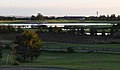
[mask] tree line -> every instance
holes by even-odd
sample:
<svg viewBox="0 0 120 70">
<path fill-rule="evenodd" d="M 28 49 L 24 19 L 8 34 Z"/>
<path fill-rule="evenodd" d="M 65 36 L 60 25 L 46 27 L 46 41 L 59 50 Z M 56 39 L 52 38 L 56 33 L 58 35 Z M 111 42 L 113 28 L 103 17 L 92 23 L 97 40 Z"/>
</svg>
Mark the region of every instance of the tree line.
<svg viewBox="0 0 120 70">
<path fill-rule="evenodd" d="M 13 26 L 7 26 L 1 25 L 0 28 L 0 33 L 19 33 L 23 31 L 23 30 L 20 26 L 16 28 Z"/>
<path fill-rule="evenodd" d="M 85 20 L 89 20 L 102 21 L 119 21 L 120 19 L 120 15 L 116 16 L 115 14 L 107 15 L 108 16 L 104 15 L 100 15 L 99 17 L 95 16 L 84 17 L 80 16 L 81 17 L 76 16 L 66 17 L 67 16 L 61 17 L 57 17 L 53 16 L 47 17 L 49 16 L 44 16 L 40 13 L 39 12 L 37 16 L 32 15 L 31 18 L 31 20 L 44 20 L 42 19 L 51 20 L 82 20 L 80 19 Z"/>
<path fill-rule="evenodd" d="M 100 15 L 99 17 L 95 16 L 83 17 L 79 16 L 81 17 L 76 16 L 72 16 L 72 19 L 71 17 L 67 17 L 66 19 L 66 16 L 62 17 L 50 16 L 51 17 L 47 16 L 42 15 L 44 14 L 39 13 L 35 16 L 35 15 L 30 16 L 32 17 L 17 17 L 13 16 L 13 17 L 8 16 L 10 17 L 4 16 L 0 16 L 0 20 L 59 20 L 57 19 L 66 20 L 79 20 L 83 18 L 85 18 L 82 20 L 90 20 L 103 21 L 119 21 L 120 19 L 120 15 L 116 16 L 115 14 L 107 15 L 108 16 L 104 15 Z"/>
<path fill-rule="evenodd" d="M 120 15 L 116 16 L 115 14 L 113 14 L 109 15 L 105 16 L 107 15 L 101 15 L 98 17 L 94 16 L 86 17 L 85 21 L 86 20 L 94 20 L 107 21 L 119 21 L 120 19 Z"/>
<path fill-rule="evenodd" d="M 13 20 L 11 21 L 16 20 L 30 20 L 30 18 L 28 17 L 21 17 L 9 16 L 10 17 L 4 16 L 0 16 L 0 20 Z"/>
<path fill-rule="evenodd" d="M 118 25 L 113 25 L 109 27 L 96 27 L 90 26 L 92 27 L 78 26 L 71 26 L 57 27 L 58 26 L 52 27 L 53 26 L 48 27 L 44 25 L 42 26 L 38 26 L 37 34 L 38 33 L 48 33 L 55 34 L 55 33 L 59 34 L 63 34 L 74 35 L 72 34 L 79 36 L 83 36 L 88 35 L 85 33 L 90 33 L 91 36 L 97 36 L 97 33 L 101 33 L 102 36 L 106 36 L 106 32 L 108 36 L 114 36 L 115 34 L 119 35 L 120 25 L 120 24 L 116 24 Z M 86 30 L 87 28 L 87 32 Z"/>
</svg>

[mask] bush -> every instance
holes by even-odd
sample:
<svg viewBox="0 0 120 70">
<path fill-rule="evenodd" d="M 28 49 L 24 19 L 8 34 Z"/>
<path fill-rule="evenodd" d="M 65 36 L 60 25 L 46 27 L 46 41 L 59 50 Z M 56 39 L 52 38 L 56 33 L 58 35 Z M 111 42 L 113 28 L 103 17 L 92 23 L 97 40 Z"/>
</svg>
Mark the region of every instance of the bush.
<svg viewBox="0 0 120 70">
<path fill-rule="evenodd" d="M 16 60 L 13 62 L 13 65 L 20 65 L 20 62 Z"/>
<path fill-rule="evenodd" d="M 11 49 L 10 44 L 6 44 L 5 47 L 5 49 Z"/>
<path fill-rule="evenodd" d="M 2 58 L 2 47 L 0 45 L 0 58 Z"/>
<path fill-rule="evenodd" d="M 2 58 L 2 53 L 0 53 L 0 58 Z"/>
<path fill-rule="evenodd" d="M 67 50 L 69 53 L 75 52 L 73 48 L 74 47 L 68 47 Z"/>
</svg>

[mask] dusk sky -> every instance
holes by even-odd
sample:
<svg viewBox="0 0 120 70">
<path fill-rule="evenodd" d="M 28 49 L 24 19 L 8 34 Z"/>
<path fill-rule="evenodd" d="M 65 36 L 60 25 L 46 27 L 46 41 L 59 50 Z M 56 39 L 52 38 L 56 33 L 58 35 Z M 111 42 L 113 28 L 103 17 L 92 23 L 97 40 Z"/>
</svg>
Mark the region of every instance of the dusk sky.
<svg viewBox="0 0 120 70">
<path fill-rule="evenodd" d="M 96 11 L 98 11 L 100 15 L 105 15 L 110 14 L 108 15 L 113 14 L 120 15 L 120 0 L 0 0 L 0 15 L 5 16 L 31 16 L 32 14 L 35 15 L 39 12 L 43 14 L 44 15 L 55 16 L 53 15 L 57 16 L 74 15 L 85 16 L 89 16 L 93 15 L 94 16 L 96 15 Z"/>
</svg>

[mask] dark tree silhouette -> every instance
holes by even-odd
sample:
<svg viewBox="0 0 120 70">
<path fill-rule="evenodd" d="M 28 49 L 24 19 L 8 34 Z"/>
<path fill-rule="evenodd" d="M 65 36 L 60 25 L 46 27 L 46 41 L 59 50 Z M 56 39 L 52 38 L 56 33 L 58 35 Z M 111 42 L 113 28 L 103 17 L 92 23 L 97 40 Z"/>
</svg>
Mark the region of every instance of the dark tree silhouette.
<svg viewBox="0 0 120 70">
<path fill-rule="evenodd" d="M 51 25 L 48 29 L 49 29 L 49 33 L 53 33 L 53 30 L 52 32 L 53 28 Z"/>
<path fill-rule="evenodd" d="M 100 15 L 99 19 L 104 21 L 105 19 L 106 21 L 106 16 L 104 15 Z"/>
<path fill-rule="evenodd" d="M 116 32 L 119 30 L 120 26 L 120 24 L 116 25 L 114 25 L 111 27 L 110 34 L 111 36 Z"/>
<path fill-rule="evenodd" d="M 31 20 L 36 20 L 36 18 L 33 14 L 31 17 Z"/>
<path fill-rule="evenodd" d="M 120 15 L 117 16 L 117 21 L 119 21 L 120 19 Z"/>
<path fill-rule="evenodd" d="M 41 25 L 36 27 L 38 27 L 37 33 L 42 33 L 40 32 L 44 33 L 42 32 L 47 32 L 48 28 L 46 25 Z"/>
<path fill-rule="evenodd" d="M 44 18 L 42 14 L 40 13 L 38 13 L 36 17 L 37 20 L 43 20 Z"/>
<path fill-rule="evenodd" d="M 115 21 L 116 19 L 115 13 L 114 15 L 113 13 L 110 17 L 110 20 Z"/>
<path fill-rule="evenodd" d="M 84 26 L 83 28 L 82 26 L 80 32 L 82 36 L 85 34 Z"/>
<path fill-rule="evenodd" d="M 102 30 L 102 36 L 105 36 L 105 30 Z"/>
<path fill-rule="evenodd" d="M 57 33 L 61 33 L 62 32 L 62 28 L 55 26 L 54 28 L 53 26 L 52 32 Z"/>
<path fill-rule="evenodd" d="M 97 29 L 93 27 L 92 28 L 91 26 L 90 31 L 91 36 L 97 35 Z"/>
<path fill-rule="evenodd" d="M 12 27 L 14 26 L 0 26 L 0 33 L 6 33 L 15 32 L 15 28 Z"/>
</svg>

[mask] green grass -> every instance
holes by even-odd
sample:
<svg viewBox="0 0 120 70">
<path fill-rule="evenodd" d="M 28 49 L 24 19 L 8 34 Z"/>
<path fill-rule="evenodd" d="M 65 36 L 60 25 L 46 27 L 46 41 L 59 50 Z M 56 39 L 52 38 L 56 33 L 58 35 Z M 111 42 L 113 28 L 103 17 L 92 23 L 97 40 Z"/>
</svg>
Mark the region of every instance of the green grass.
<svg viewBox="0 0 120 70">
<path fill-rule="evenodd" d="M 118 70 L 120 69 L 119 65 L 120 67 L 120 55 L 112 54 L 107 54 L 91 53 L 61 53 L 57 52 L 59 53 L 55 52 L 57 53 L 51 52 L 42 52 L 40 57 L 36 60 L 28 63 L 20 63 L 22 64 L 18 66 L 35 67 L 59 67 L 64 68 L 77 69 L 92 70 Z M 6 66 L 5 64 L 4 66 Z"/>
<path fill-rule="evenodd" d="M 28 20 L 0 20 L 0 23 L 14 23 L 17 22 L 15 23 L 20 22 L 24 22 Z"/>
<path fill-rule="evenodd" d="M 75 22 L 73 23 L 82 22 L 79 20 L 44 20 L 43 22 L 55 23 L 53 22 L 58 23 L 62 23 L 63 22 L 64 23 Z"/>
<path fill-rule="evenodd" d="M 80 20 L 42 20 L 38 21 L 34 20 L 36 21 L 32 20 L 34 21 L 29 20 L 29 22 L 47 22 L 52 23 L 57 22 L 55 23 L 62 22 L 60 23 L 64 22 L 66 23 L 73 22 L 80 22 Z M 12 20 L 14 21 L 10 20 L 0 20 L 0 23 L 6 23 L 19 22 L 27 22 L 27 20 Z"/>
<path fill-rule="evenodd" d="M 43 22 L 56 23 L 111 23 L 113 24 L 118 23 L 116 24 L 120 23 L 120 21 L 101 21 L 89 20 L 66 20 L 63 19 L 59 20 L 43 20 L 39 22 Z"/>
<path fill-rule="evenodd" d="M 35 67 L 33 66 L 42 67 L 60 67 L 65 68 L 78 69 L 82 69 L 95 70 L 100 70 L 98 69 L 106 70 L 110 70 L 108 69 L 113 70 L 119 70 L 120 66 L 119 68 L 120 64 L 120 55 L 110 54 L 106 54 L 90 53 L 54 53 L 46 52 L 42 52 L 41 56 L 36 60 L 32 62 L 28 63 L 24 63 L 20 65 L 23 66 L 31 66 Z"/>
<path fill-rule="evenodd" d="M 26 63 L 22 63 L 18 66 L 33 67 L 58 67 L 65 68 L 76 69 L 80 70 L 78 69 L 87 70 L 119 70 L 120 68 L 120 54 L 111 54 L 95 53 L 71 53 L 55 52 L 42 52 L 40 57 L 36 60 Z M 58 43 L 44 43 L 43 47 L 46 48 L 59 48 L 74 47 L 81 47 L 90 48 L 92 49 L 96 47 L 97 48 L 120 48 L 120 44 L 74 44 Z M 11 65 L 10 64 L 9 62 L 6 66 L 6 60 L 7 54 L 10 52 L 6 51 L 3 51 L 4 53 L 2 60 L 0 62 L 0 67 L 9 66 L 13 66 Z"/>
<path fill-rule="evenodd" d="M 104 48 L 113 49 L 120 49 L 120 44 L 74 44 L 60 43 L 50 42 L 46 42 L 43 44 L 43 48 L 48 49 L 66 49 L 68 47 L 74 47 L 75 50 L 76 48 L 76 50 L 80 48 L 94 49 L 100 49 Z"/>
<path fill-rule="evenodd" d="M 114 23 L 112 24 L 116 23 L 120 23 L 120 21 L 100 21 L 88 20 L 90 21 L 86 20 L 67 20 L 63 19 L 60 19 L 56 20 L 39 20 L 41 21 L 34 20 L 30 21 L 32 20 L 0 20 L 0 23 L 6 23 L 19 22 L 34 22 L 32 23 L 37 22 L 42 22 L 55 23 Z"/>
</svg>

